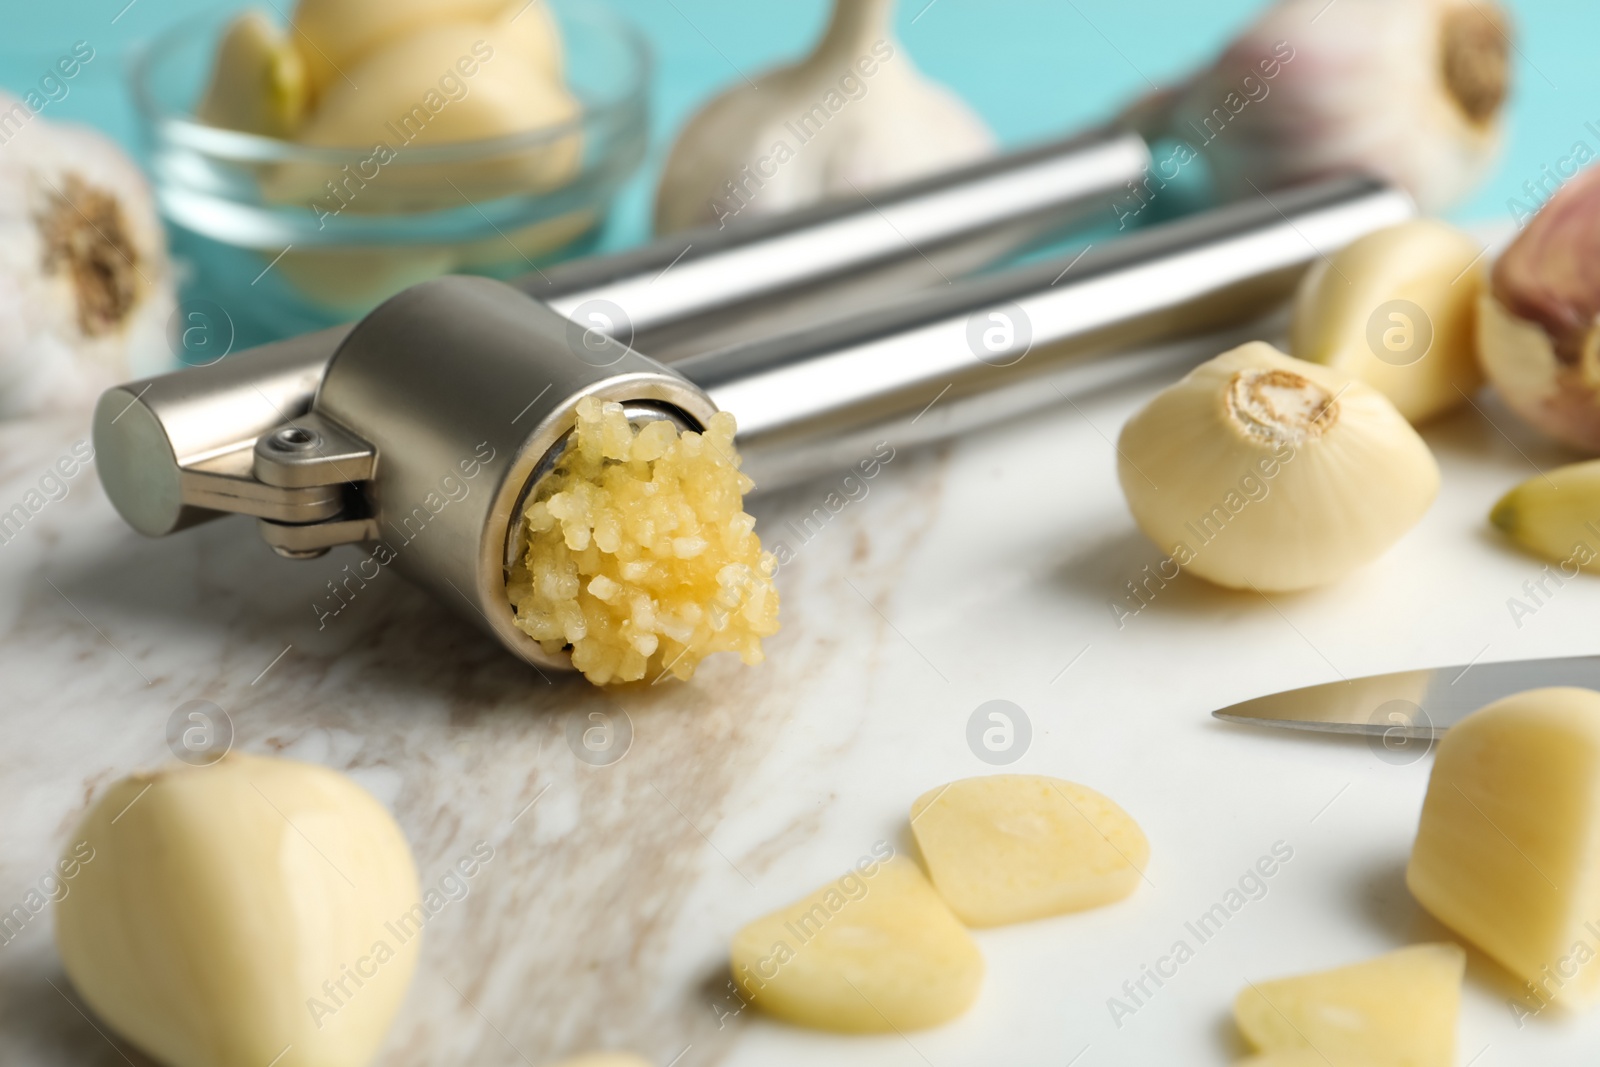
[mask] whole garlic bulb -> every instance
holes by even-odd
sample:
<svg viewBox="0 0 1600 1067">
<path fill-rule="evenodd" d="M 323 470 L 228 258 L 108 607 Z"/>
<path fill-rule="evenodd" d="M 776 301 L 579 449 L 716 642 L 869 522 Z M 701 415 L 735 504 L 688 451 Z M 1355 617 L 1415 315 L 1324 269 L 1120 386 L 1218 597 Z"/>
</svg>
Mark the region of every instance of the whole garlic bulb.
<svg viewBox="0 0 1600 1067">
<path fill-rule="evenodd" d="M 1299 590 L 1330 582 L 1377 557 L 1420 519 L 1438 491 L 1439 469 L 1423 441 L 1383 394 L 1334 370 L 1284 356 L 1265 342 L 1250 342 L 1208 361 L 1156 396 L 1124 426 L 1118 443 L 1120 483 L 1137 524 L 1178 566 L 1219 585 L 1270 592 Z"/>
<path fill-rule="evenodd" d="M 314 94 L 319 95 L 336 82 L 361 84 L 352 69 L 388 44 L 428 27 L 457 22 L 513 21 L 527 40 L 533 61 L 553 79 L 559 78 L 562 64 L 561 43 L 547 0 L 335 0 L 300 0 L 291 19 L 294 37 L 303 56 Z"/>
<path fill-rule="evenodd" d="M 1479 303 L 1479 357 L 1490 380 L 1509 405 L 1526 420 L 1565 443 L 1590 453 L 1600 452 L 1600 167 L 1589 167 L 1559 189 L 1497 259 Z"/>
<path fill-rule="evenodd" d="M 56 910 L 56 941 L 65 970 L 83 999 L 115 1030 L 168 1067 L 218 1067 L 227 1063 L 283 1067 L 363 1067 L 380 1046 L 414 971 L 426 916 L 410 849 L 390 814 L 366 792 L 340 774 L 314 765 L 234 753 L 208 766 L 179 766 L 118 781 L 94 804 L 75 834 L 94 851 Z"/>
<path fill-rule="evenodd" d="M 1352 169 L 1375 174 L 1407 190 L 1425 211 L 1438 212 L 1460 201 L 1484 176 L 1499 149 L 1510 70 L 1509 22 L 1501 6 L 1489 0 L 1278 0 L 1206 70 L 1178 90 L 1157 94 L 1135 106 L 1126 117 L 1150 137 L 1175 137 L 1205 151 L 1221 192 L 1231 198 Z"/>
<path fill-rule="evenodd" d="M 1314 264 L 1302 281 L 1294 305 L 1291 326 L 1291 353 L 1297 358 L 1333 367 L 1358 378 L 1384 394 L 1414 425 L 1461 405 L 1483 383 L 1476 352 L 1476 314 L 1483 272 L 1474 269 L 1484 254 L 1480 244 L 1466 234 L 1436 219 L 1413 219 L 1366 235 Z"/>
<path fill-rule="evenodd" d="M 994 137 L 973 111 L 950 92 L 921 76 L 892 35 L 893 0 L 836 0 L 831 21 L 817 49 L 799 63 L 766 71 L 714 98 L 692 117 L 677 139 L 665 165 L 655 201 L 655 230 L 667 233 L 740 216 L 761 216 L 782 212 L 833 197 L 895 184 L 983 157 L 994 150 Z"/>
<path fill-rule="evenodd" d="M 176 302 L 163 231 L 147 182 L 135 164 L 110 141 L 86 128 L 52 124 L 12 97 L 0 93 L 0 115 L 15 131 L 0 154 L 0 418 L 87 405 L 105 389 L 129 378 L 169 370 L 174 361 L 166 330 Z"/>
</svg>

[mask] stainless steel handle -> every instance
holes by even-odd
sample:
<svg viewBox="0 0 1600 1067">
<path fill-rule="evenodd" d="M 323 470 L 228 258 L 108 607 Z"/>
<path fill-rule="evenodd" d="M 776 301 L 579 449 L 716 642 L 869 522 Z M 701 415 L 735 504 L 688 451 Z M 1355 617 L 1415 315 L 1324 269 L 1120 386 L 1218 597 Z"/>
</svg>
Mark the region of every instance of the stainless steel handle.
<svg viewBox="0 0 1600 1067">
<path fill-rule="evenodd" d="M 584 325 L 665 358 L 815 320 L 823 308 L 832 316 L 983 265 L 1053 226 L 1108 206 L 1110 195 L 1140 176 L 1150 157 L 1143 140 L 1131 132 L 1103 131 L 1004 156 L 850 203 L 831 204 L 776 218 L 686 233 L 631 251 L 524 278 L 518 285 Z M 234 511 L 293 522 L 331 504 L 261 492 L 250 476 L 255 439 L 307 412 L 331 357 L 351 328 L 343 326 L 240 353 L 211 367 L 192 368 L 115 388 L 102 396 L 93 423 L 101 479 L 114 506 L 140 532 L 156 537 Z"/>
<path fill-rule="evenodd" d="M 1357 237 L 1412 216 L 1416 208 L 1404 194 L 1367 178 L 1345 178 L 1272 194 L 1162 225 L 1087 250 L 1077 260 L 1049 262 L 965 282 L 953 289 L 908 299 L 873 314 L 802 333 L 730 348 L 677 362 L 679 371 L 740 420 L 739 443 L 746 469 L 761 490 L 777 488 L 860 461 L 879 440 L 898 448 L 963 431 L 1157 368 L 1180 368 L 1220 352 L 1227 331 L 1260 331 L 1259 319 L 1279 308 L 1308 266 Z"/>
</svg>

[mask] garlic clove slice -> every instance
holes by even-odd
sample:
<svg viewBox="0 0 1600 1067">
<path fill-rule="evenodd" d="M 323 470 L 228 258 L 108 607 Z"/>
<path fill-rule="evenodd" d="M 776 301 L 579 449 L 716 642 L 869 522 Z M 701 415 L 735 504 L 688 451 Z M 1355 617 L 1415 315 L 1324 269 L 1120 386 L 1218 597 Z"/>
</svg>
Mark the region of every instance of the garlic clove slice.
<svg viewBox="0 0 1600 1067">
<path fill-rule="evenodd" d="M 1305 589 L 1330 582 L 1377 557 L 1421 518 L 1437 493 L 1440 472 L 1427 446 L 1389 401 L 1372 388 L 1333 369 L 1289 358 L 1263 342 L 1251 342 L 1214 358 L 1156 396 L 1124 426 L 1118 444 L 1118 478 L 1137 524 L 1168 555 L 1172 564 L 1222 586 L 1267 592 Z"/>
<path fill-rule="evenodd" d="M 1100 906 L 1128 897 L 1138 886 L 1149 858 L 1149 842 L 1135 821 L 1111 799 L 1082 785 L 1044 776 L 994 775 L 955 781 L 918 797 L 911 809 L 911 827 L 935 887 L 964 923 L 979 927 L 1016 923 Z"/>
<path fill-rule="evenodd" d="M 920 74 L 892 33 L 893 0 L 836 0 L 828 30 L 815 50 L 799 63 L 766 71 L 712 99 L 693 116 L 676 139 L 663 170 L 655 201 L 655 230 L 663 234 L 740 217 L 766 216 L 836 197 L 853 197 L 980 158 L 994 152 L 994 138 L 982 121 L 962 100 Z"/>
<path fill-rule="evenodd" d="M 1415 425 L 1459 406 L 1483 383 L 1476 352 L 1477 299 L 1483 275 L 1475 269 L 1484 254 L 1480 244 L 1465 234 L 1435 219 L 1414 219 L 1367 235 L 1314 264 L 1301 284 L 1293 308 L 1290 349 L 1295 357 L 1337 369 L 1360 379 L 1386 396 Z"/>
<path fill-rule="evenodd" d="M 979 993 L 984 967 L 979 948 L 911 859 L 899 856 L 861 867 L 787 907 L 748 924 L 735 935 L 731 948 L 731 969 L 743 995 L 763 1011 L 801 1025 L 847 1033 L 881 1033 L 926 1028 L 951 1020 L 967 1009 Z"/>
<path fill-rule="evenodd" d="M 1377 1067 L 1451 1067 L 1455 1062 L 1456 1033 L 1466 952 L 1453 943 L 1434 943 L 1409 946 L 1372 959 L 1316 973 L 1250 984 L 1235 1000 L 1235 1020 L 1250 1046 L 1267 1053 L 1314 1052 L 1324 1064 Z"/>
<path fill-rule="evenodd" d="M 429 27 L 461 22 L 491 22 L 502 19 L 515 25 L 528 46 L 527 56 L 550 80 L 557 80 L 562 72 L 561 40 L 547 2 L 522 0 L 300 0 L 292 17 L 295 42 L 302 52 L 314 94 L 319 96 L 337 82 L 356 87 L 355 68 L 387 45 Z"/>
<path fill-rule="evenodd" d="M 1439 212 L 1461 201 L 1487 174 L 1500 149 L 1511 70 L 1511 26 L 1503 7 L 1489 0 L 1277 0 L 1212 65 L 1180 89 L 1157 94 L 1131 107 L 1125 117 L 1151 139 L 1172 138 L 1184 142 L 1188 152 L 1157 165 L 1148 184 L 1156 187 L 1202 151 L 1224 198 L 1255 197 L 1259 191 L 1351 170 L 1373 173 L 1408 191 L 1426 212 Z"/>
<path fill-rule="evenodd" d="M 1566 444 L 1591 453 L 1600 452 L 1600 288 L 1600 167 L 1589 167 L 1558 190 L 1499 257 L 1490 274 L 1488 288 L 1479 301 L 1479 354 L 1489 379 L 1511 407 L 1528 422 Z"/>
<path fill-rule="evenodd" d="M 116 1031 L 169 1067 L 275 1063 L 279 1067 L 361 1067 L 375 1054 L 410 983 L 426 915 L 410 850 L 389 812 L 348 778 L 315 765 L 234 753 L 209 766 L 181 766 L 126 778 L 110 787 L 91 808 L 74 836 L 94 852 L 56 908 L 56 942 L 65 970 L 83 999 Z"/>
<path fill-rule="evenodd" d="M 1494 505 L 1489 517 L 1492 524 L 1521 546 L 1546 559 L 1562 564 L 1563 571 L 1600 570 L 1600 459 L 1560 467 L 1535 476 L 1508 492 Z"/>
<path fill-rule="evenodd" d="M 246 11 L 232 20 L 219 46 L 210 83 L 196 111 L 198 119 L 210 125 L 278 138 L 292 137 L 307 106 L 309 94 L 308 77 L 300 54 L 293 46 L 285 32 L 260 12 Z"/>
</svg>

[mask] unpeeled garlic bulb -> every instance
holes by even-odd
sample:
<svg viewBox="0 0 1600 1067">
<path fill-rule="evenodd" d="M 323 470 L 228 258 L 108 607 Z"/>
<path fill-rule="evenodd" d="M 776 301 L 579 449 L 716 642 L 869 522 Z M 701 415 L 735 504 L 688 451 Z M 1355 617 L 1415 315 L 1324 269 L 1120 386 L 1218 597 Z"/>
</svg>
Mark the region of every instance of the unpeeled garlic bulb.
<svg viewBox="0 0 1600 1067">
<path fill-rule="evenodd" d="M 945 169 L 991 154 L 995 139 L 976 114 L 953 94 L 921 76 L 892 34 L 893 0 L 836 0 L 829 27 L 817 48 L 799 63 L 766 71 L 712 99 L 689 122 L 678 137 L 665 166 L 655 200 L 655 231 L 663 234 L 740 217 L 765 216 L 837 196 L 850 196 Z"/>
<path fill-rule="evenodd" d="M 1509 406 L 1526 420 L 1561 441 L 1589 453 L 1600 452 L 1600 167 L 1589 167 L 1559 189 L 1497 259 L 1479 303 L 1479 354 L 1487 375 Z"/>
<path fill-rule="evenodd" d="M 0 418 L 88 405 L 105 389 L 127 379 L 170 370 L 175 361 L 166 331 L 176 303 L 164 232 L 149 188 L 138 167 L 111 142 L 88 128 L 52 124 L 14 98 L 0 92 L 0 115 L 13 131 L 0 154 Z"/>
<path fill-rule="evenodd" d="M 409 984 L 427 915 L 412 856 L 400 829 L 380 803 L 346 777 L 320 766 L 233 753 L 208 766 L 179 766 L 123 779 L 107 789 L 86 815 L 72 840 L 89 842 L 95 856 L 56 906 L 56 942 L 64 968 L 82 998 L 110 1027 L 168 1067 L 219 1067 L 236 1064 L 281 1067 L 363 1067 L 377 1051 Z"/>
<path fill-rule="evenodd" d="M 286 32 L 261 12 L 245 11 L 230 23 L 221 40 L 210 83 L 195 113 L 201 121 L 214 126 L 278 138 L 291 137 L 309 103 L 309 82 L 304 60 Z"/>
<path fill-rule="evenodd" d="M 1124 426 L 1118 443 L 1120 483 L 1136 522 L 1175 565 L 1220 585 L 1266 592 L 1299 590 L 1330 582 L 1377 557 L 1419 520 L 1437 493 L 1440 472 L 1427 446 L 1389 401 L 1372 388 L 1337 371 L 1284 356 L 1265 342 L 1251 342 L 1214 358 L 1156 396 Z"/>
<path fill-rule="evenodd" d="M 1294 306 L 1291 328 L 1291 353 L 1297 358 L 1330 366 L 1358 378 L 1387 396 L 1407 419 L 1417 424 L 1460 405 L 1483 383 L 1476 352 L 1476 306 L 1482 275 L 1474 268 L 1483 255 L 1479 243 L 1457 229 L 1432 219 L 1414 219 L 1364 236 L 1313 265 L 1302 282 Z"/>
<path fill-rule="evenodd" d="M 359 86 L 352 69 L 390 43 L 427 27 L 459 22 L 484 22 L 514 18 L 530 45 L 530 58 L 553 78 L 559 77 L 562 63 L 560 41 L 547 0 L 407 0 L 299 0 L 291 22 L 314 90 L 318 95 L 335 83 L 348 79 Z"/>
<path fill-rule="evenodd" d="M 1133 107 L 1126 117 L 1150 138 L 1172 137 L 1204 152 L 1222 193 L 1230 198 L 1352 169 L 1373 173 L 1407 190 L 1424 210 L 1435 213 L 1459 202 L 1484 177 L 1499 148 L 1510 69 L 1509 20 L 1495 0 L 1278 0 L 1211 67 L 1177 90 L 1157 94 Z"/>
</svg>

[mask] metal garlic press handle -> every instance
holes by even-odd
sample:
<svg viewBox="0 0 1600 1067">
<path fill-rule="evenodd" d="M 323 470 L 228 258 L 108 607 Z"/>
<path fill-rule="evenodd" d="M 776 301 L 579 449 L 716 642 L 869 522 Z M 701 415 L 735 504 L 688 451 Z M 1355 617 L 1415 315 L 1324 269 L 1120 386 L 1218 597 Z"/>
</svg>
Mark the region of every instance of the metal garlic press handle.
<svg viewBox="0 0 1600 1067">
<path fill-rule="evenodd" d="M 597 339 L 611 336 L 661 357 L 778 331 L 786 325 L 830 316 L 972 269 L 1073 218 L 1109 208 L 1111 197 L 1140 176 L 1150 157 L 1142 139 L 1130 132 L 1105 131 L 1003 156 L 880 194 L 769 219 L 686 233 L 623 254 L 590 260 L 522 279 L 517 286 L 573 318 Z M 100 477 L 113 504 L 137 531 L 157 537 L 234 511 L 284 523 L 316 522 L 341 512 L 339 495 L 322 488 L 270 486 L 254 475 L 258 462 L 270 469 L 278 452 L 257 455 L 256 439 L 306 414 L 332 357 L 352 328 L 342 326 L 237 354 L 217 364 L 130 383 L 103 394 L 93 420 Z"/>
<path fill-rule="evenodd" d="M 1416 209 L 1407 195 L 1371 179 L 1352 176 L 1270 194 L 1150 228 L 1070 257 L 974 279 L 857 318 L 679 361 L 673 367 L 737 417 L 744 468 L 762 490 L 778 488 L 833 470 L 849 470 L 883 441 L 898 449 L 992 423 L 1157 369 L 1182 370 L 1262 332 L 1261 318 L 1281 309 L 1309 265 L 1363 235 L 1410 218 Z"/>
</svg>

